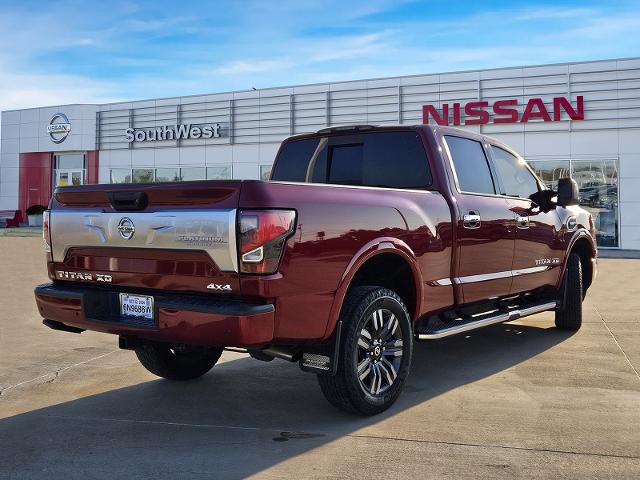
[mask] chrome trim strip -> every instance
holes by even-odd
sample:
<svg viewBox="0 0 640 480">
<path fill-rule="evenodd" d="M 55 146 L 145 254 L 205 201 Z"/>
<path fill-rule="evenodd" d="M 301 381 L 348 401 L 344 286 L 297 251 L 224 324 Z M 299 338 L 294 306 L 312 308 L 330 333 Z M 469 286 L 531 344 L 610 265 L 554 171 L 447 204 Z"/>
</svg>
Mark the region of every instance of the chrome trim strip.
<svg viewBox="0 0 640 480">
<path fill-rule="evenodd" d="M 513 272 L 513 276 L 525 275 L 527 274 L 538 273 L 549 270 L 550 269 L 550 265 L 540 265 L 542 266 L 538 266 L 521 269 L 517 269 L 512 271 Z"/>
<path fill-rule="evenodd" d="M 456 277 L 453 279 L 454 283 L 459 284 L 463 284 L 480 282 L 499 279 L 512 277 L 513 275 L 512 271 L 503 271 L 501 272 L 497 272 L 484 274 L 480 274 L 460 277 Z"/>
<path fill-rule="evenodd" d="M 417 193 L 426 193 L 437 194 L 438 192 L 432 189 L 432 185 L 427 186 L 422 189 L 392 188 L 394 187 L 377 187 L 362 185 L 352 185 L 328 183 L 306 182 L 281 181 L 275 180 L 269 180 L 270 183 L 300 185 L 322 186 L 323 187 L 329 186 L 338 188 L 342 188 L 368 190 L 377 191 L 375 190 L 384 191 L 395 191 Z"/>
<path fill-rule="evenodd" d="M 69 249 L 75 247 L 131 248 L 195 251 L 205 251 L 221 271 L 238 271 L 238 260 L 236 246 L 236 209 L 188 210 L 179 210 L 152 212 L 104 212 L 99 209 L 63 209 L 52 211 L 50 215 L 50 226 L 53 261 L 63 263 Z M 134 227 L 134 232 L 129 239 L 122 238 L 118 230 L 118 223 L 125 217 L 129 218 Z"/>
<path fill-rule="evenodd" d="M 520 269 L 473 275 L 453 278 L 453 283 L 458 284 L 465 284 L 513 277 L 535 273 L 539 273 L 547 270 L 551 268 L 550 264 L 549 265 L 538 266 Z M 440 285 L 442 280 L 437 280 L 434 282 Z"/>
<path fill-rule="evenodd" d="M 558 303 L 554 301 L 517 310 L 513 310 L 508 312 L 502 312 L 496 315 L 476 321 L 454 326 L 430 333 L 426 334 L 417 334 L 418 340 L 429 340 L 438 339 L 450 336 L 494 324 L 506 322 L 556 308 Z"/>
</svg>

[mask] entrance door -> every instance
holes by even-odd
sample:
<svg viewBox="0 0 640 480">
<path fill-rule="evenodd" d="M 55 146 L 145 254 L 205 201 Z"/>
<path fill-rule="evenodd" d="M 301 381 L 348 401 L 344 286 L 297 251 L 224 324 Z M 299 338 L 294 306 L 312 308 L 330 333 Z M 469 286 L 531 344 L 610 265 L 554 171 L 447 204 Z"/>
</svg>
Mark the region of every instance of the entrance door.
<svg viewBox="0 0 640 480">
<path fill-rule="evenodd" d="M 496 183 L 480 137 L 474 139 L 446 135 L 445 139 L 449 155 L 452 160 L 456 186 L 456 199 L 458 214 L 456 231 L 458 238 L 458 263 L 454 280 L 462 294 L 464 304 L 494 298 L 506 296 L 510 293 L 512 280 L 511 272 L 515 242 L 515 229 L 512 212 L 506 198 L 497 194 Z"/>
<path fill-rule="evenodd" d="M 65 152 L 54 155 L 54 175 L 53 179 L 54 187 L 73 186 L 81 185 L 85 183 L 86 175 L 86 155 L 82 153 Z"/>
</svg>

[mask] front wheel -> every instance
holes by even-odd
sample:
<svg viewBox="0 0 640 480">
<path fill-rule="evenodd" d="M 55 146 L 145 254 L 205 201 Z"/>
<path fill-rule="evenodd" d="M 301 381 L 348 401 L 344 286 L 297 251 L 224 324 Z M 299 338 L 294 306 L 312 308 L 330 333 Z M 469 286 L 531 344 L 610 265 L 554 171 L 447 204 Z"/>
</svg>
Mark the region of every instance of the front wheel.
<svg viewBox="0 0 640 480">
<path fill-rule="evenodd" d="M 398 398 L 405 380 L 408 376 L 412 357 L 413 340 L 410 316 L 401 298 L 394 292 L 388 289 L 377 287 L 357 287 L 350 292 L 345 300 L 340 318 L 343 324 L 336 376 L 317 376 L 322 391 L 329 402 L 340 409 L 362 415 L 375 415 L 389 408 Z"/>
<path fill-rule="evenodd" d="M 149 342 L 141 345 L 135 349 L 135 353 L 143 366 L 149 371 L 157 376 L 172 380 L 189 380 L 197 378 L 208 372 L 217 362 L 222 354 L 223 348 L 185 345 L 175 345 Z"/>
<path fill-rule="evenodd" d="M 564 276 L 563 283 L 563 300 L 561 305 L 555 315 L 555 323 L 557 328 L 565 330 L 576 331 L 580 329 L 582 322 L 582 303 L 584 295 L 583 291 L 582 268 L 580 257 L 575 253 L 570 255 Z"/>
</svg>

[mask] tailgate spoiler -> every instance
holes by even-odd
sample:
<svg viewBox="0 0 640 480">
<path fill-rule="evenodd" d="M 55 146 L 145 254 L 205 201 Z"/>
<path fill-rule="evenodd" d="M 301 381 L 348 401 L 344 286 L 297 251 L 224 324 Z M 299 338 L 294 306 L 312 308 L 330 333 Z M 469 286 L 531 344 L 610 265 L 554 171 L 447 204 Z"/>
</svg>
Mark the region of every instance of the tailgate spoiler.
<svg viewBox="0 0 640 480">
<path fill-rule="evenodd" d="M 242 181 L 197 181 L 193 182 L 183 182 L 144 184 L 110 184 L 86 185 L 71 187 L 57 187 L 51 202 L 51 210 L 62 208 L 96 208 L 117 211 L 139 211 L 175 208 L 237 208 Z"/>
</svg>

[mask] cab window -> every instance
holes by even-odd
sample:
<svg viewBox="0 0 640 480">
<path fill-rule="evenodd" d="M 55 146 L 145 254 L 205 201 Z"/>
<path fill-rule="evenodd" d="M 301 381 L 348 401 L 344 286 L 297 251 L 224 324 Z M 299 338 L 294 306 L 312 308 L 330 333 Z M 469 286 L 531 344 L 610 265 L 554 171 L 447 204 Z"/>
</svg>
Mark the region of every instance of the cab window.
<svg viewBox="0 0 640 480">
<path fill-rule="evenodd" d="M 466 138 L 453 136 L 445 136 L 445 140 L 447 144 L 452 160 L 460 191 L 466 193 L 496 194 L 496 192 L 490 168 L 481 143 L 477 141 Z"/>
<path fill-rule="evenodd" d="M 284 144 L 275 165 L 271 180 L 338 184 L 346 185 L 409 189 L 418 189 L 427 188 L 432 185 L 432 178 L 426 153 L 419 135 L 415 132 L 381 132 L 369 133 L 356 136 L 338 136 L 341 142 L 332 141 L 332 136 L 291 141 Z"/>
<path fill-rule="evenodd" d="M 497 172 L 500 177 L 506 195 L 528 199 L 532 195 L 538 191 L 538 182 L 523 160 L 503 149 L 492 145 L 491 147 Z"/>
</svg>

